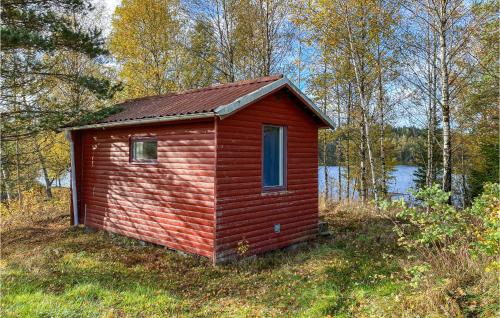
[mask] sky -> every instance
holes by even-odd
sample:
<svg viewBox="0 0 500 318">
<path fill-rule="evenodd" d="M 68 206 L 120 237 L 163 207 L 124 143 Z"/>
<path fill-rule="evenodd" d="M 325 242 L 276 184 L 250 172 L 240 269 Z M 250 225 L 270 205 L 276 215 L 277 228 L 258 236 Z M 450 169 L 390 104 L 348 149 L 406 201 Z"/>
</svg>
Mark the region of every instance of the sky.
<svg viewBox="0 0 500 318">
<path fill-rule="evenodd" d="M 112 13 L 117 5 L 121 3 L 121 0 L 101 0 L 100 2 L 103 2 L 104 2 L 110 13 Z M 96 2 L 99 2 L 99 1 L 100 0 L 96 0 Z"/>
<path fill-rule="evenodd" d="M 121 0 L 91 0 L 98 6 L 104 6 L 106 14 L 105 15 L 106 26 L 104 27 L 105 33 L 109 33 L 111 30 L 111 19 L 115 9 L 121 2 Z M 406 125 L 410 126 L 415 125 L 419 126 L 418 119 L 415 123 L 415 118 L 411 119 L 412 116 L 407 112 L 405 112 L 405 116 L 401 116 L 396 119 L 397 126 L 406 126 Z M 306 86 L 305 83 L 295 83 L 301 90 L 306 90 Z M 287 74 L 290 76 L 291 74 Z M 306 76 L 306 74 L 302 74 Z"/>
<path fill-rule="evenodd" d="M 111 17 L 117 5 L 118 6 L 121 2 L 121 0 L 94 0 L 94 3 L 104 5 L 106 9 L 107 20 L 107 24 L 106 29 L 109 30 L 111 29 Z"/>
</svg>

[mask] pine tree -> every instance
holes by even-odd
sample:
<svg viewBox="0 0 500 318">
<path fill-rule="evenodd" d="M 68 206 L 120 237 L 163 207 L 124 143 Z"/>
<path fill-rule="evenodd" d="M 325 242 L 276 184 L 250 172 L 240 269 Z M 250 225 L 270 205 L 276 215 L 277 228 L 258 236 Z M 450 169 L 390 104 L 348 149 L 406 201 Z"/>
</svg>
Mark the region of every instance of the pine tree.
<svg viewBox="0 0 500 318">
<path fill-rule="evenodd" d="M 110 99 L 121 84 L 112 81 L 107 75 L 103 64 L 108 54 L 100 28 L 88 19 L 94 9 L 88 0 L 53 0 L 49 1 L 19 0 L 19 1 L 1 1 L 1 59 L 0 138 L 2 178 L 2 189 L 10 193 L 1 195 L 2 199 L 17 197 L 21 200 L 24 189 L 34 186 L 41 170 L 48 181 L 50 177 L 49 161 L 42 146 L 36 142 L 42 136 L 78 118 L 93 109 L 97 105 L 89 101 L 101 101 Z M 78 101 L 67 98 L 68 94 L 60 94 L 66 87 L 81 97 Z M 50 199 L 50 182 L 47 182 L 47 195 Z M 75 63 L 67 63 L 71 58 Z"/>
</svg>

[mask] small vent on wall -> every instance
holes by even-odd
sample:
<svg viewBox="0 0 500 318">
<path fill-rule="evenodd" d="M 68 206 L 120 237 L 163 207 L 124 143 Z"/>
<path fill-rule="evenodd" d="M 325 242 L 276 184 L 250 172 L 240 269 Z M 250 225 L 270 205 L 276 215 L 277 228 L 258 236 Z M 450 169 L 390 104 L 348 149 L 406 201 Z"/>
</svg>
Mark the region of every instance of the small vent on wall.
<svg viewBox="0 0 500 318">
<path fill-rule="evenodd" d="M 274 232 L 276 233 L 280 233 L 281 229 L 281 225 L 279 224 L 274 224 Z"/>
</svg>

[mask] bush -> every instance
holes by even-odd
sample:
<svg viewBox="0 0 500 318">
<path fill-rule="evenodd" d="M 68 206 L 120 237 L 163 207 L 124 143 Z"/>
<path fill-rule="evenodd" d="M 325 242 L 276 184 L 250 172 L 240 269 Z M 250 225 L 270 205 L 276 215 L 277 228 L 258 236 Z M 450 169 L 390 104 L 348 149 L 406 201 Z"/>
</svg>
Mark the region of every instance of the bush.
<svg viewBox="0 0 500 318">
<path fill-rule="evenodd" d="M 47 201 L 43 187 L 35 187 L 22 193 L 22 200 L 13 200 L 0 203 L 0 214 L 2 222 L 2 228 L 9 226 L 13 224 L 26 221 L 27 219 L 35 221 L 38 220 L 49 219 L 63 213 L 69 213 L 70 205 L 70 191 L 66 188 L 53 188 L 53 198 Z"/>
<path fill-rule="evenodd" d="M 474 200 L 472 207 L 467 211 L 476 218 L 476 222 L 472 224 L 472 229 L 474 236 L 473 246 L 475 254 L 482 254 L 490 256 L 498 256 L 500 252 L 500 184 L 488 183 L 484 185 L 484 190 L 482 194 Z M 494 260 L 491 265 L 496 268 L 500 268 L 498 261 Z"/>
<path fill-rule="evenodd" d="M 401 202 L 402 210 L 397 216 L 405 221 L 406 230 L 398 226 L 395 229 L 399 237 L 399 241 L 401 245 L 409 249 L 416 248 L 426 248 L 430 247 L 442 250 L 452 250 L 456 249 L 457 245 L 463 243 L 462 238 L 467 235 L 467 225 L 469 221 L 469 216 L 467 212 L 455 209 L 453 206 L 448 204 L 450 194 L 441 190 L 437 184 L 414 193 L 416 199 L 422 202 L 422 206 L 412 207 L 408 207 L 405 202 Z"/>
<path fill-rule="evenodd" d="M 400 244 L 410 250 L 414 249 L 431 248 L 452 253 L 456 252 L 460 246 L 466 245 L 470 248 L 470 252 L 476 255 L 496 256 L 500 251 L 500 233 L 499 229 L 500 223 L 499 215 L 500 207 L 500 184 L 485 184 L 483 194 L 475 199 L 471 208 L 461 210 L 447 204 L 450 194 L 442 191 L 438 185 L 423 189 L 413 194 L 422 204 L 416 207 L 407 207 L 405 202 L 400 202 L 402 210 L 397 216 L 404 221 L 403 226 L 396 226 L 395 230 L 399 236 Z"/>
<path fill-rule="evenodd" d="M 485 184 L 483 194 L 476 198 L 471 207 L 466 209 L 457 209 L 448 203 L 449 193 L 444 192 L 436 185 L 413 194 L 419 201 L 417 206 L 409 207 L 402 201 L 397 203 L 400 209 L 396 219 L 393 219 L 395 232 L 398 236 L 398 243 L 408 251 L 407 258 L 402 264 L 407 278 L 414 291 L 414 296 L 409 298 L 406 305 L 416 307 L 419 312 L 440 312 L 446 316 L 488 316 L 498 309 L 497 292 L 497 272 L 499 265 L 495 258 L 500 252 L 499 212 L 500 208 L 500 184 Z M 380 206 L 385 210 L 392 205 L 386 202 Z"/>
</svg>

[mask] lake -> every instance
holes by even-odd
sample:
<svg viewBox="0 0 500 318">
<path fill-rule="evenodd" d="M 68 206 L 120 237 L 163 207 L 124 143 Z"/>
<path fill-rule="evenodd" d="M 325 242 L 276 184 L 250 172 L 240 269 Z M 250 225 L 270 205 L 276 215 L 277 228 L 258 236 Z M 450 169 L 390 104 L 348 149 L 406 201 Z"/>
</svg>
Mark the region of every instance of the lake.
<svg viewBox="0 0 500 318">
<path fill-rule="evenodd" d="M 409 190 L 415 186 L 413 173 L 418 169 L 414 166 L 402 165 L 397 165 L 394 170 L 390 173 L 390 177 L 388 181 L 388 192 L 397 194 L 391 197 L 395 199 L 403 197 L 409 193 Z M 332 198 L 337 198 L 338 194 L 338 166 L 328 166 L 328 172 L 330 183 L 330 185 L 334 185 L 333 192 L 330 188 Z M 320 166 L 318 172 L 318 184 L 320 193 L 325 192 L 325 187 L 324 166 Z M 343 188 L 345 189 L 346 182 L 344 177 L 342 178 Z M 352 196 L 356 197 L 358 196 L 357 192 L 351 192 Z M 345 174 L 345 169 L 341 168 L 343 174 Z"/>
</svg>

